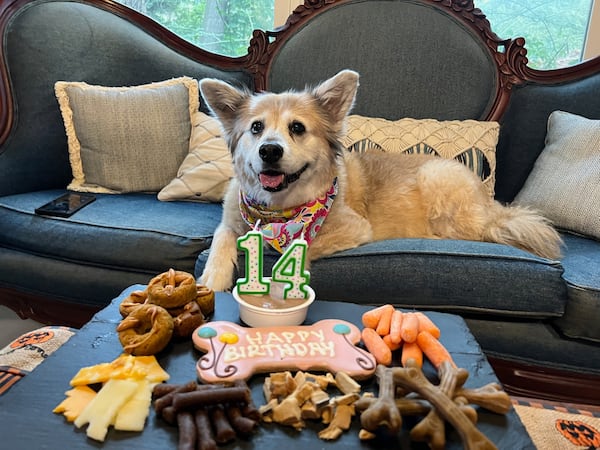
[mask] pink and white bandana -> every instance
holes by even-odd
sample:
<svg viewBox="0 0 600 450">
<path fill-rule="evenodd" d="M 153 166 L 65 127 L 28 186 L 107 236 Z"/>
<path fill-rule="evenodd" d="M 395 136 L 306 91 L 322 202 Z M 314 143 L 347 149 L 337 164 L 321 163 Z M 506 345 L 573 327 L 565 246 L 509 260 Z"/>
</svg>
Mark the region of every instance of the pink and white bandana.
<svg viewBox="0 0 600 450">
<path fill-rule="evenodd" d="M 309 202 L 292 208 L 275 210 L 266 207 L 247 196 L 241 190 L 239 197 L 239 206 L 242 217 L 249 226 L 254 228 L 259 221 L 258 227 L 266 241 L 279 252 L 283 253 L 293 240 L 303 237 L 309 246 L 316 236 L 329 212 L 338 191 L 337 177 L 327 192 L 321 197 Z"/>
</svg>

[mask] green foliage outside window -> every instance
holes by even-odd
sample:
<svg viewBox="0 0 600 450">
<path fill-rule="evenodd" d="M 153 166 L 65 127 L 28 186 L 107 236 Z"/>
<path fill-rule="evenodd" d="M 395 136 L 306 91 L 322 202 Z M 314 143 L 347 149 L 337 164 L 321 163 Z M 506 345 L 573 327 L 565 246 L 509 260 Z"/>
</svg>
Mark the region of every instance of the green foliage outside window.
<svg viewBox="0 0 600 450">
<path fill-rule="evenodd" d="M 247 53 L 248 45 L 254 29 L 272 30 L 274 21 L 274 0 L 121 0 L 120 2 L 152 18 L 156 21 L 181 37 L 208 51 L 229 56 L 241 56 Z"/>
<path fill-rule="evenodd" d="M 528 52 L 529 66 L 538 69 L 551 69 L 569 66 L 579 63 L 582 57 L 585 39 L 593 0 L 475 0 L 475 6 L 481 9 L 486 15 L 491 24 L 493 30 L 501 39 L 520 37 L 525 37 Z"/>
<path fill-rule="evenodd" d="M 493 29 L 500 38 L 525 37 L 528 51 L 529 66 L 540 69 L 551 69 L 577 64 L 581 59 L 593 0 L 475 0 L 475 5 L 485 13 Z M 274 21 L 274 0 L 119 0 L 124 4 L 149 16 L 183 38 L 209 51 L 229 56 L 241 56 L 246 54 L 253 29 L 272 30 Z"/>
</svg>

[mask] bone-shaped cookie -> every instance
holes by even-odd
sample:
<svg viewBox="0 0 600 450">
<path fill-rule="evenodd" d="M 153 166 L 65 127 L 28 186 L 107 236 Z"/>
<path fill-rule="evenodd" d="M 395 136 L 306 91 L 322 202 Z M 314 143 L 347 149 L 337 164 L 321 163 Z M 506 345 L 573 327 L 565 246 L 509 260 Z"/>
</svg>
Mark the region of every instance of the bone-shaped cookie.
<svg viewBox="0 0 600 450">
<path fill-rule="evenodd" d="M 376 366 L 375 359 L 371 354 L 356 346 L 360 339 L 360 331 L 356 326 L 346 321 L 334 319 L 320 320 L 313 325 L 261 327 L 255 328 L 244 327 L 228 321 L 217 321 L 206 323 L 195 330 L 192 337 L 194 345 L 201 351 L 206 352 L 196 363 L 198 377 L 205 382 L 220 382 L 246 379 L 256 373 L 290 370 L 317 370 L 335 373 L 341 370 L 356 379 L 366 378 L 374 373 Z"/>
</svg>

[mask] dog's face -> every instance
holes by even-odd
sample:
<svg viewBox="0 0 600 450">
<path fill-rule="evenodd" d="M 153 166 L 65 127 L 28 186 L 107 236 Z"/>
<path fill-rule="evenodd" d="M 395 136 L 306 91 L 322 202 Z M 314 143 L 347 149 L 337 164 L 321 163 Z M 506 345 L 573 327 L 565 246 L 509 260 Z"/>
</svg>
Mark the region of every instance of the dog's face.
<svg viewBox="0 0 600 450">
<path fill-rule="evenodd" d="M 336 173 L 336 160 L 339 150 L 338 140 L 344 128 L 344 119 L 353 105 L 358 85 L 358 75 L 351 71 L 343 71 L 313 89 L 297 92 L 251 94 L 218 80 L 205 79 L 200 82 L 201 93 L 208 106 L 221 123 L 233 158 L 236 175 L 243 190 L 253 198 L 268 205 L 286 208 L 306 202 L 323 193 L 331 184 Z"/>
</svg>

